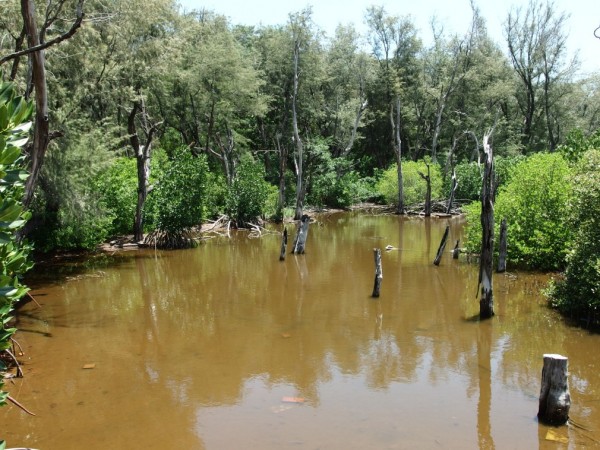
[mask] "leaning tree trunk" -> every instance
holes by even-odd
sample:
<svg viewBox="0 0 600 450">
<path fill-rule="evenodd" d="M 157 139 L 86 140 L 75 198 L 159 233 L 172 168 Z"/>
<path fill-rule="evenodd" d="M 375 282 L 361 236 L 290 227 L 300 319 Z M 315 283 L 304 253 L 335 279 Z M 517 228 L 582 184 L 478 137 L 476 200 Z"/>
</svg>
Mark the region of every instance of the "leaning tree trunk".
<svg viewBox="0 0 600 450">
<path fill-rule="evenodd" d="M 492 280 L 494 240 L 494 213 L 493 209 L 494 193 L 494 182 L 493 151 L 489 141 L 492 132 L 490 132 L 484 136 L 483 143 L 485 155 L 484 173 L 481 198 L 482 208 L 480 220 L 482 228 L 482 242 L 480 259 L 479 284 L 481 288 L 480 309 L 480 319 L 491 318 L 494 314 Z"/>
<path fill-rule="evenodd" d="M 31 81 L 28 85 L 25 97 L 29 97 L 33 86 L 35 93 L 35 99 L 36 109 L 32 144 L 29 151 L 29 176 L 26 182 L 23 197 L 23 205 L 26 209 L 31 203 L 40 172 L 51 137 L 49 130 L 48 95 L 47 89 L 45 63 L 45 49 L 72 37 L 81 26 L 83 19 L 83 0 L 79 0 L 77 7 L 77 16 L 69 31 L 55 37 L 49 41 L 44 42 L 45 31 L 51 24 L 48 18 L 42 27 L 42 33 L 38 31 L 35 7 L 35 2 L 31 0 L 21 0 L 21 13 L 24 23 L 23 32 L 17 40 L 17 51 L 0 59 L 0 64 L 12 59 L 14 60 L 13 69 L 10 76 L 14 79 L 18 65 L 19 57 L 28 54 L 30 58 L 31 72 Z M 24 35 L 27 35 L 28 48 L 19 50 Z"/>
<path fill-rule="evenodd" d="M 41 50 L 30 54 L 33 83 L 35 91 L 35 98 L 36 110 L 34 122 L 33 142 L 31 150 L 29 154 L 30 161 L 29 176 L 26 183 L 23 204 L 24 208 L 28 207 L 32 201 L 36 183 L 41 169 L 49 141 L 49 124 L 46 77 L 45 64 L 45 52 Z M 21 9 L 27 36 L 29 47 L 34 47 L 40 45 L 39 35 L 36 23 L 35 3 L 31 0 L 21 0 Z"/>
</svg>

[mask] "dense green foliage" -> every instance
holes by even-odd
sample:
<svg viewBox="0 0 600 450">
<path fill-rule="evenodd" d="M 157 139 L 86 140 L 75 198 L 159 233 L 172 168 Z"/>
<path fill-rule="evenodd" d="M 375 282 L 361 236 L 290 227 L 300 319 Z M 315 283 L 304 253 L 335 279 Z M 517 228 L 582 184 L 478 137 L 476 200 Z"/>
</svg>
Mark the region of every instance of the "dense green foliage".
<svg viewBox="0 0 600 450">
<path fill-rule="evenodd" d="M 153 193 L 157 207 L 157 228 L 163 232 L 172 233 L 178 233 L 195 226 L 201 223 L 204 209 L 204 198 L 205 186 L 208 169 L 205 155 L 194 156 L 186 147 L 181 147 L 174 152 L 172 158 L 162 172 Z"/>
<path fill-rule="evenodd" d="M 226 211 L 230 218 L 239 226 L 243 226 L 250 223 L 255 223 L 262 215 L 265 210 L 266 203 L 269 196 L 269 185 L 264 179 L 264 169 L 262 165 L 251 158 L 247 157 L 242 159 L 237 167 L 233 181 L 229 189 L 227 199 L 227 207 Z"/>
<path fill-rule="evenodd" d="M 498 235 L 500 219 L 506 218 L 508 225 L 508 259 L 513 264 L 533 269 L 554 270 L 564 268 L 567 249 L 572 237 L 572 229 L 567 222 L 565 214 L 572 198 L 571 170 L 563 157 L 557 153 L 537 153 L 520 162 L 511 170 L 508 183 L 499 188 L 495 203 L 496 235 Z M 467 218 L 469 224 L 467 236 L 467 249 L 478 253 L 481 241 L 481 226 L 479 220 L 480 204 L 476 202 L 466 208 Z"/>
<path fill-rule="evenodd" d="M 597 150 L 589 150 L 580 156 L 580 160 L 577 165 L 573 184 L 574 188 L 573 202 L 569 210 L 567 226 L 575 233 L 567 257 L 567 266 L 564 277 L 555 282 L 549 291 L 551 303 L 561 311 L 570 315 L 575 318 L 585 318 L 593 321 L 596 326 L 600 318 L 600 185 L 600 144 Z"/>
<path fill-rule="evenodd" d="M 405 205 L 409 206 L 424 202 L 427 188 L 425 183 L 419 172 L 427 176 L 427 167 L 426 162 L 421 160 L 416 162 L 412 161 L 403 161 L 402 166 L 403 175 L 404 197 Z M 397 165 L 394 164 L 382 173 L 376 186 L 378 193 L 382 195 L 386 202 L 390 204 L 396 204 L 398 197 L 397 170 Z M 440 199 L 444 197 L 443 186 L 443 181 L 439 165 L 435 164 L 430 164 L 430 173 L 431 181 L 432 199 Z"/>
<path fill-rule="evenodd" d="M 17 95 L 14 84 L 0 82 L 0 355 L 11 346 L 11 337 L 16 329 L 8 327 L 14 303 L 28 292 L 28 288 L 21 283 L 20 278 L 32 266 L 27 257 L 31 248 L 26 244 L 19 243 L 16 238 L 17 231 L 21 230 L 31 216 L 29 212 L 24 211 L 21 202 L 24 184 L 27 174 L 22 170 L 23 162 L 22 151 L 27 142 L 27 133 L 31 126 L 32 105 Z M 4 360 L 0 357 L 0 406 L 5 404 L 8 393 L 2 390 L 4 385 L 2 373 L 6 368 Z"/>
</svg>

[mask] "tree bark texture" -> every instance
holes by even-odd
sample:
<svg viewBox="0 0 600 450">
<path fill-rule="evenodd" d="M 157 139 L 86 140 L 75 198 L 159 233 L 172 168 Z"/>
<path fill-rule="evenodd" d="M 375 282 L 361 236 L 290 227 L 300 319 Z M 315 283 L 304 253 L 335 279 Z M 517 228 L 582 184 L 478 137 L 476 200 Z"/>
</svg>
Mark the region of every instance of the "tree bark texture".
<svg viewBox="0 0 600 450">
<path fill-rule="evenodd" d="M 544 354 L 538 415 L 538 419 L 543 422 L 555 426 L 567 423 L 571 403 L 568 382 L 568 358 L 557 354 Z"/>
<path fill-rule="evenodd" d="M 434 265 L 439 266 L 447 241 L 449 233 L 449 225 L 447 225 L 439 247 L 436 256 L 434 260 Z"/>
<path fill-rule="evenodd" d="M 507 251 L 507 223 L 506 218 L 502 218 L 500 229 L 499 246 L 499 254 L 497 270 L 498 273 L 503 273 L 506 271 Z"/>
<path fill-rule="evenodd" d="M 382 268 L 381 249 L 377 248 L 374 250 L 375 272 L 374 286 L 373 290 L 372 297 L 377 298 L 380 296 L 380 291 L 382 279 L 383 277 L 382 272 Z"/>
<path fill-rule="evenodd" d="M 305 247 L 309 228 L 310 218 L 308 215 L 303 215 L 299 224 L 293 248 L 292 253 L 297 254 L 305 254 Z"/>
<path fill-rule="evenodd" d="M 484 136 L 483 143 L 484 151 L 486 156 L 484 167 L 483 181 L 481 199 L 482 205 L 482 209 L 480 218 L 482 227 L 482 243 L 480 257 L 480 261 L 479 280 L 478 285 L 481 289 L 480 306 L 480 319 L 490 318 L 494 315 L 492 282 L 493 262 L 494 236 L 494 213 L 493 209 L 494 193 L 494 180 L 493 151 L 489 141 L 491 132 Z"/>
</svg>

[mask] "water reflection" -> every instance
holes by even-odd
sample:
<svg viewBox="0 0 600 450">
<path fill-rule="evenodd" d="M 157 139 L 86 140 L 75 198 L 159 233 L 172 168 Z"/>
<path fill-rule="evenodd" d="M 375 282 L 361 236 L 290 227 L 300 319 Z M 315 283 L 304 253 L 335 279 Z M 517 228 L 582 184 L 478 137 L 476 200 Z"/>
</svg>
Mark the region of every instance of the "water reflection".
<svg viewBox="0 0 600 450">
<path fill-rule="evenodd" d="M 120 256 L 116 267 L 91 268 L 63 284 L 39 282 L 34 291 L 45 305 L 39 310 L 28 304 L 18 326 L 31 331 L 19 335 L 31 358 L 24 367 L 32 373 L 19 387 L 19 398 L 39 413 L 35 423 L 9 408 L 0 412 L 0 420 L 11 425 L 10 442 L 45 448 L 102 448 L 109 440 L 114 448 L 150 446 L 160 441 L 165 448 L 282 448 L 302 446 L 329 448 L 543 448 L 547 442 L 535 419 L 542 353 L 555 352 L 569 355 L 574 388 L 572 413 L 587 429 L 596 430 L 600 421 L 597 404 L 592 402 L 599 380 L 589 350 L 598 345 L 598 337 L 566 327 L 536 292 L 546 278 L 528 274 L 506 274 L 495 278 L 496 317 L 486 323 L 468 320 L 478 313 L 477 267 L 452 259 L 449 248 L 438 268 L 431 264 L 447 223 L 451 225 L 450 242 L 462 238 L 462 223 L 456 219 L 409 219 L 392 216 L 377 217 L 346 213 L 320 217 L 310 231 L 305 255 L 291 255 L 279 262 L 279 235 L 268 235 L 252 240 L 242 231 L 230 239 L 213 240 L 193 250 L 170 252 L 143 251 Z M 380 299 L 372 299 L 373 248 L 396 247 L 383 253 L 383 279 Z M 95 361 L 96 370 L 81 371 L 82 364 Z M 284 397 L 304 399 L 297 403 L 281 402 Z"/>
</svg>

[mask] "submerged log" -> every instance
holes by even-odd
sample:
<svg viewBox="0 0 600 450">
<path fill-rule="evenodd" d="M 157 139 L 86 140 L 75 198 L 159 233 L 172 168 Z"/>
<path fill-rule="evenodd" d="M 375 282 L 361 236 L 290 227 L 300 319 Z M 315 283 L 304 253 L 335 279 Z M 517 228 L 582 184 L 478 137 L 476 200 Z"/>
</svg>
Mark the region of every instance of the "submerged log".
<svg viewBox="0 0 600 450">
<path fill-rule="evenodd" d="M 564 356 L 556 354 L 544 354 L 538 415 L 538 419 L 543 422 L 555 426 L 565 424 L 567 421 L 571 402 L 568 384 L 568 358 Z"/>
<path fill-rule="evenodd" d="M 373 290 L 372 297 L 377 298 L 380 296 L 380 289 L 383 276 L 382 273 L 382 269 L 381 250 L 378 248 L 374 249 L 375 271 L 375 275 L 374 286 Z"/>
<path fill-rule="evenodd" d="M 457 259 L 459 258 L 460 250 L 459 246 L 460 240 L 457 240 L 455 246 L 453 250 L 453 259 Z"/>
<path fill-rule="evenodd" d="M 305 249 L 306 241 L 308 233 L 310 218 L 308 215 L 303 215 L 299 224 L 293 247 L 292 253 L 297 254 L 305 254 Z"/>
<path fill-rule="evenodd" d="M 499 273 L 504 273 L 506 270 L 507 248 L 507 223 L 506 218 L 502 218 L 500 229 L 499 246 L 499 253 L 497 271 Z"/>
<path fill-rule="evenodd" d="M 285 228 L 284 226 L 284 232 L 283 230 L 281 245 L 279 261 L 284 261 L 286 252 L 288 235 L 286 226 Z"/>
<path fill-rule="evenodd" d="M 439 265 L 447 242 L 449 231 L 449 225 L 447 225 L 442 239 L 439 247 L 433 264 L 437 266 Z"/>
</svg>

